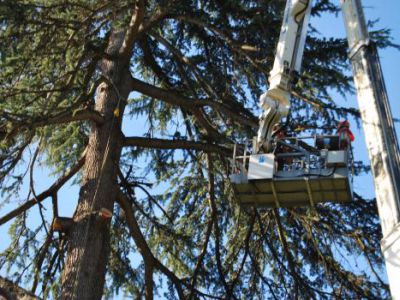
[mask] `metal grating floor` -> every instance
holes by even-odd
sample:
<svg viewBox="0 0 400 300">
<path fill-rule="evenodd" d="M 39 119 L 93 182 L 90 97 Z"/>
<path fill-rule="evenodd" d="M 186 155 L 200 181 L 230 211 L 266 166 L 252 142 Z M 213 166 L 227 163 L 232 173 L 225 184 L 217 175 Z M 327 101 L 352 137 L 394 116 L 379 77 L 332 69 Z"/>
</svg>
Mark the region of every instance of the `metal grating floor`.
<svg viewBox="0 0 400 300">
<path fill-rule="evenodd" d="M 348 176 L 343 176 L 343 172 L 338 172 L 328 177 L 306 176 L 291 178 L 281 178 L 253 180 L 246 183 L 233 184 L 236 196 L 241 204 L 247 206 L 270 207 L 290 207 L 315 205 L 316 203 L 329 202 L 343 203 L 352 201 L 352 189 Z"/>
</svg>

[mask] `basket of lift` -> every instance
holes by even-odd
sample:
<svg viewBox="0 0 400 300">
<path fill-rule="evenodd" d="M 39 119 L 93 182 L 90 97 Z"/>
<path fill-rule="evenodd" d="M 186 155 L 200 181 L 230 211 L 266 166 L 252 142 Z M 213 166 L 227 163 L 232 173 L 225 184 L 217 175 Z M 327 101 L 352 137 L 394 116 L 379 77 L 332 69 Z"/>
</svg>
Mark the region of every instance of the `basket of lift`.
<svg viewBox="0 0 400 300">
<path fill-rule="evenodd" d="M 274 151 L 269 153 L 246 155 L 246 149 L 243 156 L 237 156 L 235 146 L 232 162 L 232 171 L 230 178 L 235 194 L 241 205 L 265 207 L 284 207 L 313 206 L 317 203 L 330 202 L 342 203 L 351 201 L 353 198 L 351 182 L 351 166 L 352 160 L 350 147 L 340 145 L 339 135 L 326 135 L 324 136 L 312 136 L 296 138 L 290 137 L 277 140 Z"/>
</svg>

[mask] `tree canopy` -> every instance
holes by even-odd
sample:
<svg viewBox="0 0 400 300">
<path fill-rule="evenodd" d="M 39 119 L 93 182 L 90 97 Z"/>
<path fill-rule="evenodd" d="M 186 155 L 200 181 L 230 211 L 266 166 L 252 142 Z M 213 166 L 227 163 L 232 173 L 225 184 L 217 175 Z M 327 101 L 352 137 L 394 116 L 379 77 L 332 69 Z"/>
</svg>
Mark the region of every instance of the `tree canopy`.
<svg viewBox="0 0 400 300">
<path fill-rule="evenodd" d="M 0 4 L 0 183 L 2 201 L 10 210 L 1 209 L 0 226 L 10 225 L 11 244 L 0 256 L 0 268 L 11 279 L 44 298 L 98 299 L 124 293 L 135 298 L 202 299 L 280 299 L 383 298 L 388 296 L 388 287 L 381 275 L 383 264 L 379 243 L 381 236 L 375 201 L 355 192 L 355 200 L 349 204 L 318 204 L 316 208 L 274 209 L 241 208 L 234 196 L 228 177 L 233 145 L 246 143 L 255 135 L 258 125 L 258 97 L 265 91 L 279 35 L 285 1 L 126 0 L 122 1 L 84 0 L 3 0 Z M 311 24 L 304 54 L 303 70 L 292 94 L 291 111 L 284 125 L 287 131 L 295 133 L 334 133 L 338 119 L 359 118 L 357 109 L 344 107 L 332 96 L 352 91 L 345 38 L 323 38 Z M 81 187 L 74 216 L 66 216 L 58 208 L 58 198 L 61 188 L 70 182 Z M 36 192 L 34 171 L 44 165 L 56 180 L 47 189 Z M 335 1 L 316 0 L 313 6 L 313 16 L 340 11 Z M 370 33 L 378 47 L 392 46 L 388 29 Z M 64 233 L 54 232 L 54 218 L 73 217 L 73 226 Z M 368 163 L 357 162 L 354 175 L 368 171 Z M 112 219 L 98 222 L 103 208 L 113 212 Z M 23 195 L 24 185 L 28 187 L 28 196 Z M 40 220 L 32 226 L 32 217 Z M 38 214 L 32 212 L 32 208 L 39 208 Z"/>
</svg>

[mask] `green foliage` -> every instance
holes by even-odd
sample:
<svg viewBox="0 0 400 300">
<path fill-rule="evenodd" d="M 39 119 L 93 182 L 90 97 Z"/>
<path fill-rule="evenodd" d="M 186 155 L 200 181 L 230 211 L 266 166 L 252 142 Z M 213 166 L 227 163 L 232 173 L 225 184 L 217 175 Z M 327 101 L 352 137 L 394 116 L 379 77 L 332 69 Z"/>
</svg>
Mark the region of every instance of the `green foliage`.
<svg viewBox="0 0 400 300">
<path fill-rule="evenodd" d="M 150 146 L 123 148 L 120 161 L 121 177 L 117 180 L 121 191 L 127 195 L 142 233 L 152 254 L 180 280 L 186 294 L 190 294 L 193 276 L 196 271 L 196 298 L 218 297 L 252 299 L 285 299 L 289 297 L 331 299 L 335 297 L 352 299 L 388 297 L 387 285 L 377 275 L 383 267 L 379 244 L 380 230 L 374 201 L 359 198 L 349 205 L 320 204 L 315 211 L 303 208 L 288 210 L 246 210 L 238 206 L 227 178 L 228 166 L 225 154 L 208 154 L 195 150 L 155 149 Z M 257 98 L 265 89 L 278 38 L 284 1 L 165 1 L 148 0 L 145 5 L 145 21 L 162 16 L 137 37 L 130 61 L 132 77 L 190 100 L 210 101 L 213 105 L 198 107 L 181 105 L 132 90 L 123 121 L 127 123 L 125 135 L 195 142 L 228 146 L 250 140 L 255 133 L 258 112 Z M 112 27 L 127 28 L 134 1 L 49 0 L 7 1 L 0 3 L 0 40 L 9 42 L 0 44 L 0 186 L 4 201 L 20 189 L 29 159 L 28 146 L 41 142 L 40 153 L 49 168 L 59 175 L 76 164 L 87 145 L 93 122 L 73 119 L 77 111 L 93 112 L 97 85 L 105 81 L 99 62 L 113 59 L 104 55 Z M 324 39 L 311 27 L 304 58 L 304 70 L 296 87 L 299 97 L 293 96 L 291 112 L 286 124 L 289 133 L 301 128 L 320 133 L 331 132 L 340 118 L 358 117 L 358 110 L 341 107 L 332 96 L 333 90 L 343 94 L 353 91 L 344 39 Z M 32 284 L 37 273 L 44 297 L 59 298 L 59 283 L 68 238 L 51 232 L 52 238 L 47 248 L 43 248 L 45 229 L 58 212 L 54 211 L 33 229 L 25 224 L 25 213 L 18 216 L 10 229 L 11 245 L 0 256 L 0 269 L 10 272 L 12 278 Z M 118 208 L 111 226 L 111 253 L 109 258 L 105 298 L 121 293 L 140 298 L 144 296 L 144 260 L 128 229 L 124 213 Z M 176 281 L 157 266 L 154 270 L 155 292 L 169 299 L 177 298 Z M 371 35 L 379 47 L 393 46 L 389 30 L 376 30 Z M 337 13 L 338 7 L 328 0 L 318 0 L 312 14 Z M 357 269 L 348 259 L 360 256 L 367 267 Z M 38 270 L 35 262 L 43 249 L 45 260 Z M 368 171 L 368 167 L 360 163 L 358 169 Z M 50 204 L 45 207 L 52 212 Z"/>
</svg>

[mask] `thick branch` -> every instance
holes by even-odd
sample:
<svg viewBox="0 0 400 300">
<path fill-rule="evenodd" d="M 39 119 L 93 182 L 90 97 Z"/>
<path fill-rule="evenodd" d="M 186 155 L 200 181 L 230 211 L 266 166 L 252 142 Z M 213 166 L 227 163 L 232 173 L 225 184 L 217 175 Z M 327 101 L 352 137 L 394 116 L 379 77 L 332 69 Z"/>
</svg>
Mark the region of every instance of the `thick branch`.
<svg viewBox="0 0 400 300">
<path fill-rule="evenodd" d="M 145 265 L 145 296 L 146 300 L 153 300 L 153 296 L 154 292 L 153 291 L 154 287 L 153 276 L 154 268 L 152 264 L 153 263 L 148 263 L 146 264 Z"/>
<path fill-rule="evenodd" d="M 143 94 L 163 101 L 170 104 L 179 106 L 188 110 L 194 113 L 198 112 L 199 108 L 208 106 L 213 108 L 222 112 L 232 119 L 236 120 L 241 124 L 253 127 L 257 127 L 258 126 L 257 122 L 255 118 L 251 119 L 248 118 L 231 110 L 230 108 L 222 103 L 216 102 L 210 99 L 204 100 L 200 100 L 194 99 L 177 94 L 176 92 L 160 88 L 149 84 L 135 78 L 132 78 L 130 84 L 131 89 L 139 92 Z"/>
<path fill-rule="evenodd" d="M 122 46 L 120 50 L 120 55 L 124 57 L 125 58 L 129 58 L 131 54 L 136 37 L 141 23 L 142 23 L 144 15 L 144 1 L 142 0 L 137 0 L 135 6 L 134 11 L 131 18 L 129 26 L 125 34 L 125 37 Z"/>
<path fill-rule="evenodd" d="M 40 299 L 40 298 L 26 290 L 22 288 L 18 285 L 11 281 L 5 278 L 1 277 L 0 278 L 0 298 L 3 299 L 22 299 L 31 300 Z"/>
<path fill-rule="evenodd" d="M 91 110 L 83 109 L 77 111 L 73 113 L 63 114 L 53 117 L 45 121 L 39 122 L 34 125 L 39 126 L 65 123 L 77 121 L 82 121 L 89 120 L 94 122 L 100 125 L 104 123 L 104 119 L 102 115 L 97 112 Z"/>
<path fill-rule="evenodd" d="M 206 105 L 205 101 L 199 100 L 195 100 L 178 94 L 172 91 L 163 89 L 146 83 L 142 81 L 135 78 L 132 78 L 130 83 L 131 89 L 139 92 L 146 95 L 163 101 L 170 104 L 179 106 L 187 108 L 191 110 L 196 107 L 201 107 Z"/>
<path fill-rule="evenodd" d="M 178 149 L 195 150 L 207 152 L 227 153 L 231 153 L 231 150 L 219 145 L 207 143 L 190 141 L 184 140 L 172 140 L 152 138 L 138 137 L 126 137 L 124 141 L 124 146 L 136 146 L 145 148 L 168 149 Z"/>
<path fill-rule="evenodd" d="M 172 18 L 175 14 L 170 13 L 170 9 L 166 8 L 166 9 L 159 10 L 152 15 L 147 21 L 140 24 L 137 34 L 137 37 L 140 38 L 146 33 L 159 23 L 167 18 Z"/>
<path fill-rule="evenodd" d="M 92 121 L 100 125 L 104 123 L 104 118 L 97 112 L 90 110 L 86 109 L 82 109 L 71 113 L 70 111 L 61 113 L 57 115 L 47 118 L 42 118 L 31 121 L 27 121 L 22 118 L 11 120 L 13 127 L 11 130 L 6 131 L 6 125 L 2 124 L 0 127 L 0 138 L 10 140 L 16 136 L 21 133 L 21 129 L 24 128 L 30 129 L 30 130 L 50 125 L 68 123 L 76 121 Z"/>
</svg>

